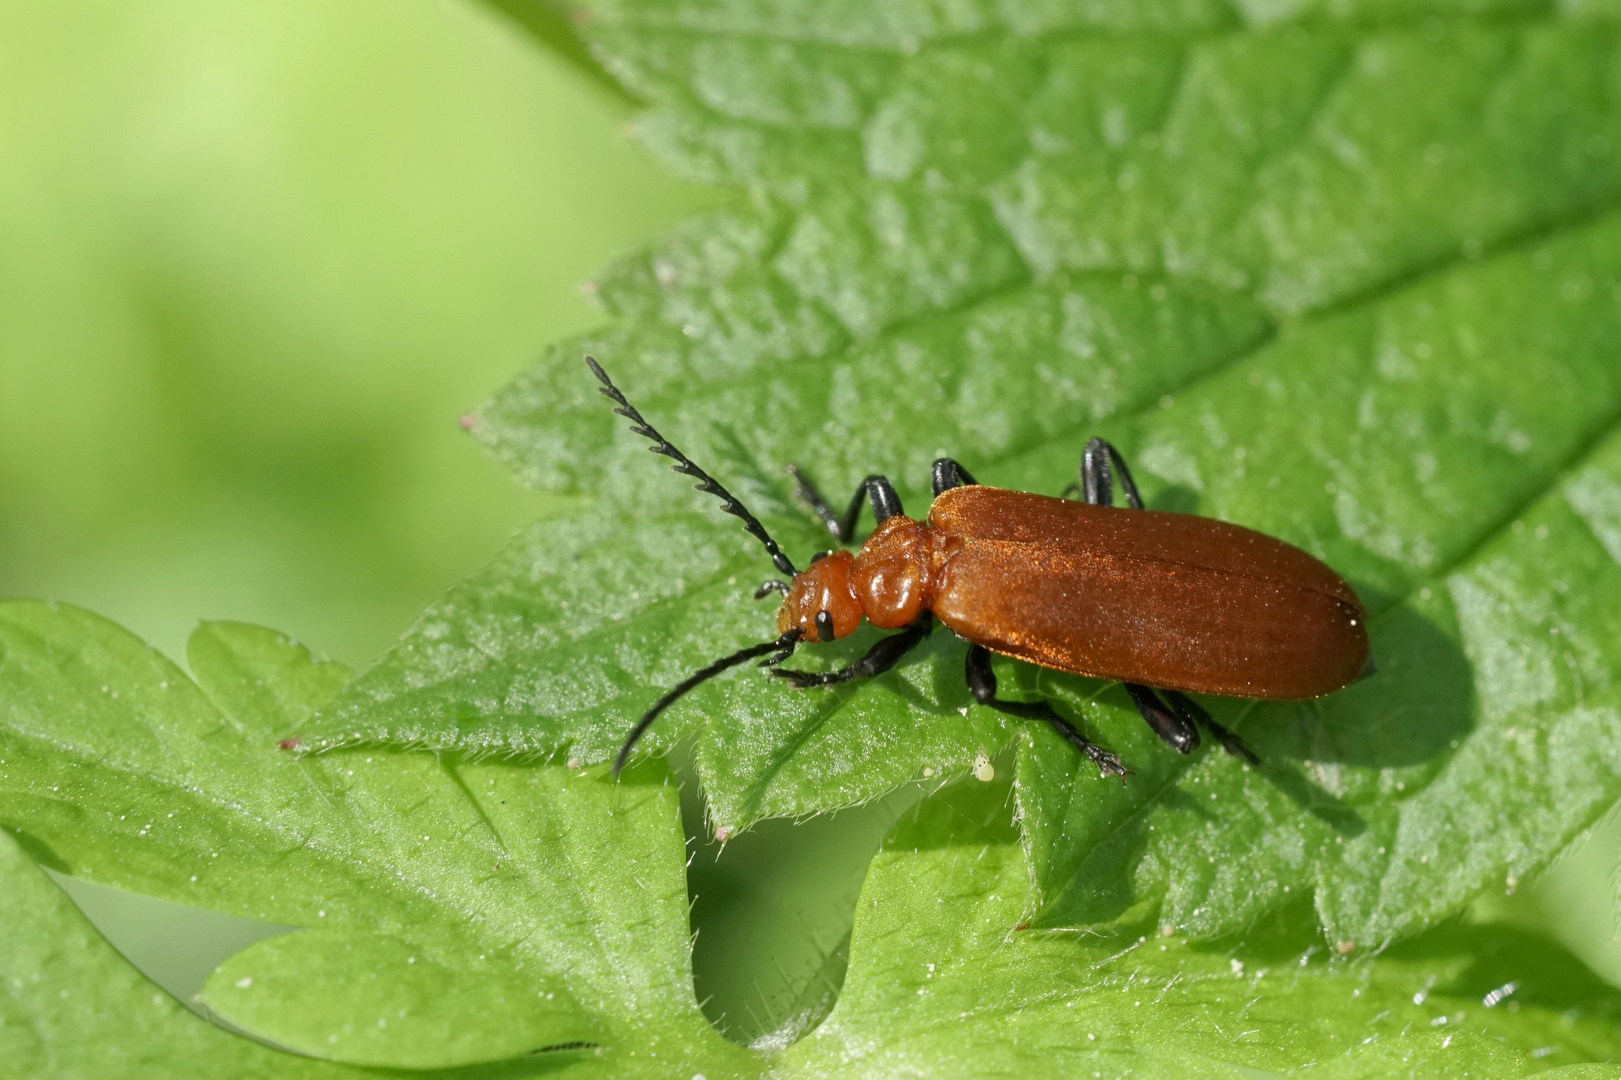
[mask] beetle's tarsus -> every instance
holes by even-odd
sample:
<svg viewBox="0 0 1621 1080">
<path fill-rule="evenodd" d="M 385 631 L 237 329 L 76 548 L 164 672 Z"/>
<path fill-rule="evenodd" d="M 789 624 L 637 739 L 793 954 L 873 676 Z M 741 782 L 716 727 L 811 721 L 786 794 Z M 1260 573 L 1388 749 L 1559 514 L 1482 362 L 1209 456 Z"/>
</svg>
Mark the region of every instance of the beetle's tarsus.
<svg viewBox="0 0 1621 1080">
<path fill-rule="evenodd" d="M 1055 715 L 1046 719 L 1059 733 L 1099 769 L 1099 779 L 1105 779 L 1111 776 L 1119 776 L 1123 784 L 1130 773 L 1118 755 L 1103 749 L 1085 738 L 1071 725 Z"/>
<path fill-rule="evenodd" d="M 777 652 L 770 655 L 758 662 L 757 666 L 771 669 L 775 672 L 776 666 L 784 662 L 793 655 L 798 640 L 787 645 Z"/>
<path fill-rule="evenodd" d="M 1059 723 L 1053 723 L 1053 718 L 1048 718 L 1059 734 L 1074 746 L 1099 769 L 1099 780 L 1118 775 L 1123 783 L 1130 772 L 1117 755 L 1104 749 L 1089 741 L 1071 725 L 1059 719 Z"/>
<path fill-rule="evenodd" d="M 991 666 L 989 649 L 971 643 L 965 662 L 965 675 L 969 690 L 978 703 L 1019 718 L 1046 722 L 1062 737 L 1096 765 L 1101 776 L 1118 775 L 1123 779 L 1129 772 L 1117 756 L 1093 743 L 1068 721 L 1055 712 L 1049 702 L 1015 702 L 996 697 L 997 682 Z"/>
<path fill-rule="evenodd" d="M 836 685 L 857 679 L 874 677 L 888 671 L 929 634 L 933 627 L 933 617 L 925 612 L 916 622 L 897 633 L 879 640 L 856 662 L 832 672 L 818 673 L 772 667 L 771 674 L 786 679 L 797 689 Z"/>
<path fill-rule="evenodd" d="M 1099 769 L 1099 779 L 1111 776 L 1119 776 L 1123 784 L 1130 773 L 1119 757 L 1111 752 L 1105 751 L 1090 743 L 1087 755 Z"/>
</svg>

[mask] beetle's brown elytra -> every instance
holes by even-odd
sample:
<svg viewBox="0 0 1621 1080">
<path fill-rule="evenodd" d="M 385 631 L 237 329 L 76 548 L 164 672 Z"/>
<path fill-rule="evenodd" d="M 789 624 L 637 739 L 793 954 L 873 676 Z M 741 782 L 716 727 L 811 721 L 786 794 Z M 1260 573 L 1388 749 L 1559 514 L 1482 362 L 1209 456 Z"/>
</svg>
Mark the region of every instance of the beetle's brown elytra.
<svg viewBox="0 0 1621 1080">
<path fill-rule="evenodd" d="M 989 657 L 994 652 L 1056 670 L 1122 682 L 1148 725 L 1183 754 L 1197 746 L 1202 725 L 1231 753 L 1257 760 L 1238 738 L 1215 722 L 1187 693 L 1295 701 L 1329 694 L 1371 672 L 1365 608 L 1353 590 L 1325 564 L 1290 544 L 1237 525 L 1193 515 L 1146 511 L 1123 458 L 1101 438 L 1089 441 L 1081 455 L 1079 501 L 978 485 L 959 463 L 943 458 L 933 465 L 934 501 L 925 520 L 908 519 L 889 480 L 876 475 L 865 478 L 843 515 L 837 515 L 798 468 L 788 467 L 804 497 L 839 542 L 849 543 L 863 502 L 870 501 L 878 525 L 858 550 L 824 553 L 797 572 L 761 524 L 723 488 L 647 425 L 592 357 L 585 358 L 606 394 L 677 471 L 695 478 L 758 538 L 788 581 L 768 580 L 755 594 L 782 593 L 777 637 L 716 660 L 664 694 L 633 727 L 613 766 L 621 770 L 636 742 L 662 711 L 694 686 L 752 658 L 801 689 L 881 675 L 930 634 L 936 618 L 969 644 L 964 675 L 975 701 L 1012 715 L 1048 723 L 1107 775 L 1127 772 L 1117 756 L 1093 744 L 1047 703 L 999 699 Z M 803 643 L 831 641 L 854 632 L 863 620 L 893 631 L 850 666 L 820 675 L 779 667 Z M 1116 471 L 1129 508 L 1111 506 Z"/>
<path fill-rule="evenodd" d="M 1178 691 L 1264 699 L 1304 699 L 1326 695 L 1355 681 L 1367 659 L 1366 616 L 1355 593 L 1323 563 L 1291 545 L 1237 525 L 1193 515 L 1118 509 L 975 485 L 942 492 L 930 510 L 928 527 L 950 538 L 955 550 L 937 576 L 931 612 L 958 635 L 1001 653 L 1056 670 Z"/>
</svg>

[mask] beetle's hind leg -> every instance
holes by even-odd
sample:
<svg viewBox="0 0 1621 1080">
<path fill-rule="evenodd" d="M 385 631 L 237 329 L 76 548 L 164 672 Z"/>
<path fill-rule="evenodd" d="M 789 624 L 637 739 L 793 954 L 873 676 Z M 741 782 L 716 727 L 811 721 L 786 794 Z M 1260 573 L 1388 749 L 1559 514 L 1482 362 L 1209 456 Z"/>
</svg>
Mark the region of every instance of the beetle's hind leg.
<svg viewBox="0 0 1621 1080">
<path fill-rule="evenodd" d="M 1166 700 L 1183 718 L 1206 728 L 1228 753 L 1241 758 L 1253 765 L 1260 765 L 1260 759 L 1239 737 L 1214 720 L 1203 707 L 1183 693 L 1172 691 L 1160 691 Z"/>
<path fill-rule="evenodd" d="M 880 523 L 889 518 L 903 513 L 901 502 L 893 486 L 887 478 L 878 474 L 868 475 L 856 489 L 844 514 L 840 516 L 832 508 L 814 484 L 797 465 L 790 464 L 787 470 L 795 481 L 797 494 L 810 505 L 813 511 L 839 543 L 850 543 L 854 536 L 856 521 L 864 500 L 871 502 L 876 521 Z"/>
<path fill-rule="evenodd" d="M 831 685 L 879 675 L 889 670 L 926 638 L 933 628 L 933 617 L 926 612 L 919 620 L 897 633 L 879 640 L 856 662 L 833 672 L 819 673 L 772 667 L 771 674 L 787 679 L 797 688 L 803 689 Z"/>
<path fill-rule="evenodd" d="M 1182 710 L 1168 707 L 1151 688 L 1140 684 L 1124 683 L 1125 688 L 1142 717 L 1154 733 L 1180 753 L 1186 754 L 1199 745 L 1200 739 L 1197 729 L 1192 721 Z"/>
<path fill-rule="evenodd" d="M 1259 765 L 1259 759 L 1239 738 L 1213 719 L 1206 710 L 1186 695 L 1175 691 L 1158 690 L 1138 684 L 1125 683 L 1125 687 L 1144 720 L 1161 739 L 1181 753 L 1187 754 L 1199 744 L 1198 726 L 1206 728 L 1229 753 Z"/>
<path fill-rule="evenodd" d="M 1081 493 L 1083 501 L 1094 505 L 1111 506 L 1113 498 L 1113 473 L 1117 471 L 1120 484 L 1130 508 L 1140 510 L 1145 507 L 1127 465 L 1115 447 L 1103 439 L 1094 437 L 1085 445 L 1080 462 L 1080 482 L 1069 485 L 1062 494 L 1066 497 L 1075 493 Z"/>
<path fill-rule="evenodd" d="M 1049 724 L 1067 741 L 1096 765 L 1101 776 L 1118 775 L 1123 778 L 1128 772 L 1119 758 L 1088 740 L 1073 725 L 1057 714 L 1047 702 L 1016 702 L 996 697 L 997 683 L 991 664 L 989 651 L 981 645 L 970 645 L 967 655 L 965 672 L 968 688 L 977 702 L 1007 714 L 1025 719 L 1043 721 Z"/>
</svg>

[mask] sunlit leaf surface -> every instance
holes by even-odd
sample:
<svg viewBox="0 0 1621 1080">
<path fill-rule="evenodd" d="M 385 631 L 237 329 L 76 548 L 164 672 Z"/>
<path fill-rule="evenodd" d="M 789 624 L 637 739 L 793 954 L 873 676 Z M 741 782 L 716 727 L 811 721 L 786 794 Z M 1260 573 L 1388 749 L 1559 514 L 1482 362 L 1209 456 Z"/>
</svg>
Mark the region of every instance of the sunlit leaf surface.
<svg viewBox="0 0 1621 1080">
<path fill-rule="evenodd" d="M 923 801 L 891 831 L 858 899 L 848 979 L 833 1013 L 806 1038 L 741 1049 L 713 1033 L 692 1002 L 681 876 L 686 857 L 673 791 L 651 767 L 614 786 L 597 769 L 438 762 L 425 755 L 356 751 L 303 758 L 278 749 L 264 734 L 319 702 L 338 677 L 281 636 L 236 624 L 207 624 L 194 639 L 190 659 L 207 691 L 113 626 L 78 611 L 15 603 L 4 608 L 4 752 L 0 794 L 12 839 L 0 839 L 0 888 L 17 923 L 0 948 L 0 1048 L 41 1076 L 133 1075 L 203 1056 L 224 1076 L 348 1075 L 348 1067 L 275 1052 L 228 1035 L 187 1014 L 119 959 L 24 854 L 76 875 L 218 910 L 252 914 L 305 928 L 258 942 L 223 963 L 200 996 L 217 1013 L 257 1036 L 316 1057 L 465 1078 L 561 1073 L 612 1076 L 978 1076 L 1044 1069 L 1142 1077 L 1231 1075 L 1235 1067 L 1284 1072 L 1316 1062 L 1336 1075 L 1517 1077 L 1547 1067 L 1613 1058 L 1621 1049 L 1621 998 L 1554 946 L 1503 926 L 1449 926 L 1385 951 L 1325 947 L 1303 898 L 1242 934 L 1212 943 L 1126 930 L 1078 934 L 1019 923 L 1030 882 L 1007 781 L 963 781 Z M 178 765 L 153 750 L 180 748 L 187 733 L 207 749 Z"/>
<path fill-rule="evenodd" d="M 205 624 L 193 637 L 188 658 L 197 683 L 121 629 L 76 609 L 13 601 L 0 607 L 0 797 L 7 825 L 36 857 L 58 871 L 174 901 L 311 930 L 261 941 L 227 962 L 203 990 L 203 1000 L 225 1018 L 283 1045 L 360 1064 L 428 1066 L 494 1061 L 568 1044 L 612 1045 L 621 1070 L 698 1055 L 721 1063 L 737 1052 L 706 1023 L 692 996 L 677 797 L 656 766 L 615 786 L 584 772 L 364 752 L 302 757 L 277 748 L 277 732 L 297 725 L 343 677 L 279 634 L 238 624 Z"/>
</svg>

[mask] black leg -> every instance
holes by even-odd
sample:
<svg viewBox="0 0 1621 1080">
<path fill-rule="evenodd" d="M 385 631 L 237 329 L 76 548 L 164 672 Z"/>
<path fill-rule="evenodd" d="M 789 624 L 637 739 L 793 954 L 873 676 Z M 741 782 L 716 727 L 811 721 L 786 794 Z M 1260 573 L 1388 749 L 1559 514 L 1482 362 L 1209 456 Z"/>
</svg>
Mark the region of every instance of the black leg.
<svg viewBox="0 0 1621 1080">
<path fill-rule="evenodd" d="M 1064 496 L 1079 490 L 1085 502 L 1095 505 L 1112 506 L 1112 486 L 1111 465 L 1118 471 L 1120 484 L 1125 493 L 1129 507 L 1140 510 L 1145 507 L 1124 459 L 1110 443 L 1100 438 L 1093 438 L 1085 445 L 1080 464 L 1080 485 L 1072 484 L 1064 490 Z"/>
<path fill-rule="evenodd" d="M 799 689 L 833 685 L 858 679 L 874 677 L 889 670 L 928 636 L 933 627 L 933 617 L 925 612 L 918 621 L 895 634 L 881 639 L 859 660 L 834 672 L 816 673 L 773 667 L 771 673 L 789 680 Z"/>
<path fill-rule="evenodd" d="M 1139 684 L 1125 683 L 1125 688 L 1145 721 L 1156 735 L 1179 752 L 1186 754 L 1199 745 L 1200 739 L 1196 728 L 1189 718 L 1167 706 L 1151 688 Z"/>
<path fill-rule="evenodd" d="M 1260 765 L 1260 759 L 1245 745 L 1241 739 L 1210 717 L 1207 711 L 1186 695 L 1175 691 L 1161 691 L 1166 701 L 1187 720 L 1207 728 L 1229 754 L 1243 758 L 1253 765 Z"/>
<path fill-rule="evenodd" d="M 934 461 L 932 471 L 932 491 L 934 496 L 940 495 L 943 491 L 966 485 L 974 485 L 978 483 L 968 471 L 953 459 L 943 458 Z"/>
<path fill-rule="evenodd" d="M 797 494 L 808 503 L 830 532 L 841 543 L 849 543 L 854 535 L 856 521 L 864 499 L 871 502 L 875 518 L 880 523 L 889 518 L 903 513 L 901 503 L 893 487 L 886 477 L 876 474 L 867 476 L 858 487 L 842 517 L 836 515 L 820 492 L 804 473 L 796 465 L 790 465 L 787 469 L 796 482 Z"/>
<path fill-rule="evenodd" d="M 1049 724 L 1064 738 L 1098 767 L 1101 776 L 1118 775 L 1124 778 L 1127 772 L 1119 758 L 1086 739 L 1074 726 L 1057 714 L 1047 702 L 1017 702 L 1001 699 L 996 696 L 997 685 L 988 650 L 979 645 L 970 645 L 967 655 L 965 675 L 968 687 L 977 702 L 1007 714 L 1025 719 L 1043 721 Z"/>
</svg>

